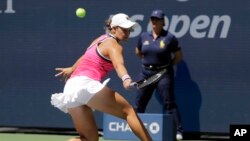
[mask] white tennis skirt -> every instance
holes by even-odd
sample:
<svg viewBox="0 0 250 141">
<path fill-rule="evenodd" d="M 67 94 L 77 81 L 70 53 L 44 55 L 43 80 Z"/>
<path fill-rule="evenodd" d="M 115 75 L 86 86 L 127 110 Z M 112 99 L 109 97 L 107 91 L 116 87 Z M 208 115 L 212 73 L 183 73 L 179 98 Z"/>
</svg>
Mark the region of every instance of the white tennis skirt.
<svg viewBox="0 0 250 141">
<path fill-rule="evenodd" d="M 66 113 L 68 113 L 68 108 L 72 108 L 87 104 L 90 99 L 98 92 L 104 88 L 109 81 L 110 80 L 109 78 L 107 79 L 102 83 L 85 76 L 76 76 L 74 77 L 69 79 L 65 84 L 63 93 L 58 93 L 52 94 L 51 99 L 51 104 L 55 107 Z"/>
</svg>

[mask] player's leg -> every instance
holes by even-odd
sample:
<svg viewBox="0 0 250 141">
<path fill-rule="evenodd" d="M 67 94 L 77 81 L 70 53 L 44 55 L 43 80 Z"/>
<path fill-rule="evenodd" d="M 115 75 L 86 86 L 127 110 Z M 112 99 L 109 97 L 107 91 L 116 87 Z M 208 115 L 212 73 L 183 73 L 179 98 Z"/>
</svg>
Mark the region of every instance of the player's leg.
<svg viewBox="0 0 250 141">
<path fill-rule="evenodd" d="M 68 140 L 71 141 L 98 141 L 99 138 L 98 131 L 95 120 L 94 119 L 93 112 L 92 114 L 92 109 L 87 106 L 81 106 L 77 107 L 68 109 L 69 112 L 73 121 L 76 130 L 79 134 L 80 136 L 79 138 L 75 138 Z"/>
<path fill-rule="evenodd" d="M 143 141 L 152 141 L 152 140 L 146 129 L 133 108 L 121 95 L 106 87 L 104 87 L 101 91 L 96 94 L 93 98 L 91 98 L 87 105 L 88 105 L 93 108 L 98 110 L 115 116 L 126 120 L 128 123 L 133 132 Z"/>
</svg>

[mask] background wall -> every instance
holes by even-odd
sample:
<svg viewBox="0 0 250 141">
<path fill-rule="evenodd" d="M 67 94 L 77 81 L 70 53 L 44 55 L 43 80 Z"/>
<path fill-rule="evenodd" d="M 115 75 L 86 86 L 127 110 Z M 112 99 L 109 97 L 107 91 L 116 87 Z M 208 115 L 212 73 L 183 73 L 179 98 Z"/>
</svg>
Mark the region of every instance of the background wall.
<svg viewBox="0 0 250 141">
<path fill-rule="evenodd" d="M 250 0 L 244 0 L 240 2 L 231 0 L 208 0 L 128 0 L 124 1 L 110 0 L 103 1 L 95 0 L 45 0 L 41 1 L 27 0 L 0 0 L 0 78 L 0 126 L 59 128 L 72 128 L 71 118 L 50 105 L 50 97 L 52 93 L 61 92 L 65 83 L 54 77 L 54 68 L 71 66 L 87 47 L 91 40 L 104 33 L 103 24 L 114 13 L 123 12 L 131 16 L 131 18 L 139 24 L 131 34 L 131 39 L 124 44 L 126 65 L 133 78 L 137 78 L 140 66 L 139 60 L 134 54 L 134 50 L 138 36 L 141 32 L 149 29 L 149 17 L 152 9 L 162 9 L 166 14 L 166 29 L 168 29 L 178 37 L 184 54 L 184 59 L 176 68 L 176 96 L 181 112 L 185 131 L 196 132 L 205 132 L 228 133 L 230 124 L 246 124 L 250 122 L 249 102 L 250 68 L 249 62 L 250 58 L 249 40 L 250 34 L 249 24 Z M 112 78 L 110 86 L 120 92 L 133 104 L 135 97 L 135 91 L 124 91 L 115 73 L 108 76 Z M 146 112 L 160 113 L 162 109 L 154 96 Z M 82 6 L 88 11 L 85 19 L 80 19 L 75 16 L 75 9 Z M 102 129 L 102 113 L 95 112 L 96 117 L 99 128 Z"/>
</svg>

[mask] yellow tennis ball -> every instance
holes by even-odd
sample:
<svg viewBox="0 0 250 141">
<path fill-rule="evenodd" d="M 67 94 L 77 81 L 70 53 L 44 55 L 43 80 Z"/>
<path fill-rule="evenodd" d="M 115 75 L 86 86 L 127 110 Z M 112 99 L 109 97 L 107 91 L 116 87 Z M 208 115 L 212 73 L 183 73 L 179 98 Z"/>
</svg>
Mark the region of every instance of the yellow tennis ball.
<svg viewBox="0 0 250 141">
<path fill-rule="evenodd" d="M 77 17 L 82 18 L 84 18 L 86 14 L 86 10 L 83 8 L 78 8 L 76 11 L 76 13 Z"/>
</svg>

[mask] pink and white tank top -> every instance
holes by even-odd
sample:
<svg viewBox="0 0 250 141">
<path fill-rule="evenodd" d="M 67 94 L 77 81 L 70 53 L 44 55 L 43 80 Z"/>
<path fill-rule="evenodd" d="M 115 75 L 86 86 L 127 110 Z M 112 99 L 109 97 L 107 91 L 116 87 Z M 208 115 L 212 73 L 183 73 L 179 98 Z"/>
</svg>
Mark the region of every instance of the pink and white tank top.
<svg viewBox="0 0 250 141">
<path fill-rule="evenodd" d="M 84 54 L 81 58 L 81 59 L 73 73 L 72 72 L 71 78 L 75 76 L 86 76 L 95 80 L 99 81 L 103 79 L 107 74 L 109 72 L 114 68 L 112 62 L 107 58 L 100 53 L 98 49 L 98 45 L 107 39 L 112 38 L 114 38 L 109 35 L 105 34 L 101 36 L 100 36 L 95 43 L 89 46 Z"/>
</svg>

